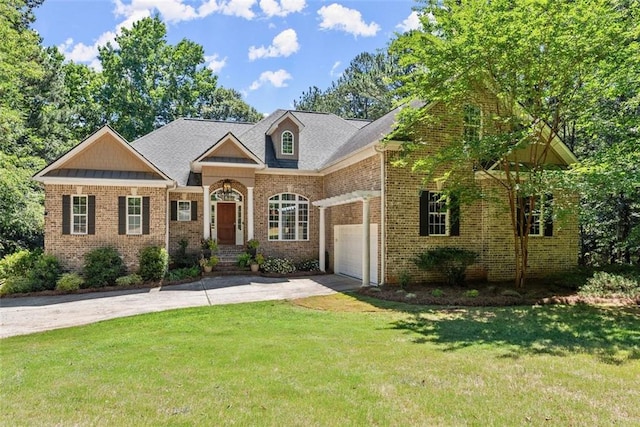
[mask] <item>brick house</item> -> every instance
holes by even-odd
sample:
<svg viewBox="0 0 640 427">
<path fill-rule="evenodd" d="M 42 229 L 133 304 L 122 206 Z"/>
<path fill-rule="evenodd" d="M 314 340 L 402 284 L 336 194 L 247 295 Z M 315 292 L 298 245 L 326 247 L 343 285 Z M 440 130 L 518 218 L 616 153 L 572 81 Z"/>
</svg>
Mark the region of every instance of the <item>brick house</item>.
<svg viewBox="0 0 640 427">
<path fill-rule="evenodd" d="M 220 245 L 243 245 L 250 239 L 258 239 L 265 255 L 296 259 L 319 259 L 321 268 L 362 279 L 363 283 L 396 283 L 400 274 L 409 273 L 414 280 L 431 278 L 428 273 L 418 270 L 410 259 L 422 250 L 439 246 L 468 248 L 479 252 L 479 262 L 468 270 L 471 276 L 503 281 L 514 277 L 513 239 L 506 207 L 481 201 L 469 206 L 461 206 L 459 215 L 453 215 L 441 204 L 435 183 L 426 185 L 408 169 L 391 166 L 402 143 L 382 140 L 393 130 L 399 108 L 375 121 L 346 120 L 331 114 L 278 110 L 255 124 L 180 118 L 130 144 L 106 125 L 34 176 L 45 188 L 45 251 L 58 257 L 67 269 L 81 269 L 85 252 L 107 245 L 117 248 L 129 269 L 136 269 L 139 249 L 158 244 L 174 254 L 180 240 L 188 239 L 190 250 L 198 250 L 202 238 L 215 238 Z M 578 255 L 578 229 L 576 217 L 548 227 L 536 222 L 530 243 L 530 277 L 576 266 Z M 472 124 L 461 120 L 425 126 L 420 131 L 427 142 L 419 155 L 425 155 Z M 555 141 L 548 161 L 567 166 L 576 159 L 561 141 Z M 491 105 L 479 105 L 477 110 L 488 115 Z"/>
</svg>

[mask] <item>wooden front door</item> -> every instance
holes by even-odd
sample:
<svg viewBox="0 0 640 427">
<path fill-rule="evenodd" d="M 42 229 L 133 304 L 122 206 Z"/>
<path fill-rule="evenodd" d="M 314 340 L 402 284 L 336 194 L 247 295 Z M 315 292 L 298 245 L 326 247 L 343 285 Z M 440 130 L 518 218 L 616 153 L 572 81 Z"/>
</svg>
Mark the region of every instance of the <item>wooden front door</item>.
<svg viewBox="0 0 640 427">
<path fill-rule="evenodd" d="M 218 244 L 235 245 L 236 226 L 235 225 L 235 203 L 217 203 L 217 216 L 216 221 L 218 230 L 217 231 Z"/>
</svg>

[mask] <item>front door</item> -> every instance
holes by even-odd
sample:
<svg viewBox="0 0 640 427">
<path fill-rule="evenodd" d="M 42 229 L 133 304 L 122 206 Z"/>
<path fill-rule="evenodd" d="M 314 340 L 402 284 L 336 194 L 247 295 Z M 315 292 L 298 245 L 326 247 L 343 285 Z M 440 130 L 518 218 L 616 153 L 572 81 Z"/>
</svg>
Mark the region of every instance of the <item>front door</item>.
<svg viewBox="0 0 640 427">
<path fill-rule="evenodd" d="M 234 245 L 236 242 L 235 210 L 235 203 L 223 203 L 217 202 L 217 216 L 216 220 L 217 224 L 217 236 L 219 244 Z"/>
</svg>

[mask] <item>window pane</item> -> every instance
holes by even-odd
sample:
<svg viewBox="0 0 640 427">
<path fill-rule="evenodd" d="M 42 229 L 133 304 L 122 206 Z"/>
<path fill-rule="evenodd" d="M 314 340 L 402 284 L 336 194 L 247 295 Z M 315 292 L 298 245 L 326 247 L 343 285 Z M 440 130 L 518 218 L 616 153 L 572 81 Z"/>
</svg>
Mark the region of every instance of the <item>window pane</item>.
<svg viewBox="0 0 640 427">
<path fill-rule="evenodd" d="M 73 214 L 86 214 L 87 212 L 87 198 L 84 196 L 74 196 L 73 199 Z"/>
<path fill-rule="evenodd" d="M 76 234 L 86 234 L 87 226 L 87 220 L 86 216 L 74 216 L 73 221 L 73 233 Z"/>
<path fill-rule="evenodd" d="M 281 207 L 282 240 L 295 240 L 296 236 L 295 237 L 296 232 L 295 228 L 296 224 L 296 217 L 295 213 L 296 207 L 294 204 L 283 203 Z"/>
<path fill-rule="evenodd" d="M 191 205 L 190 201 L 178 201 L 178 221 L 190 221 L 191 219 Z"/>
<path fill-rule="evenodd" d="M 269 223 L 268 240 L 278 240 L 279 236 L 278 232 L 279 232 L 279 203 L 269 203 Z"/>
<path fill-rule="evenodd" d="M 433 192 L 430 195 L 428 206 L 428 213 L 429 235 L 446 235 L 447 212 L 446 207 L 446 200 L 442 199 L 442 194 Z"/>
<path fill-rule="evenodd" d="M 131 197 L 127 199 L 128 207 L 128 214 L 133 215 L 140 215 L 141 213 L 141 197 Z"/>
<path fill-rule="evenodd" d="M 285 154 L 293 154 L 293 135 L 290 131 L 285 131 L 282 135 L 282 153 Z"/>
<path fill-rule="evenodd" d="M 129 234 L 142 234 L 141 221 L 141 217 L 139 216 L 130 216 L 129 218 L 128 231 Z"/>
</svg>

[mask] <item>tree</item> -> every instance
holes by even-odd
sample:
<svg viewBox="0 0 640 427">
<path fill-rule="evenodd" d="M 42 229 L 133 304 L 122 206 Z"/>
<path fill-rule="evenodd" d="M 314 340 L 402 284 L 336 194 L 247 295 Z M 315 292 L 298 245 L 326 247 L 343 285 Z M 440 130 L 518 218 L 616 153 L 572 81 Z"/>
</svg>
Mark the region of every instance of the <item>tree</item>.
<svg viewBox="0 0 640 427">
<path fill-rule="evenodd" d="M 294 104 L 294 108 L 307 111 L 329 112 L 345 118 L 354 118 L 374 120 L 391 110 L 396 99 L 393 92 L 393 83 L 399 71 L 395 58 L 383 52 L 373 53 L 364 52 L 356 56 L 338 79 L 324 93 L 316 86 L 310 87 L 308 92 L 304 92 Z"/>
<path fill-rule="evenodd" d="M 484 196 L 483 189 L 468 181 L 456 181 L 451 178 L 469 172 L 472 168 L 499 185 L 508 201 L 513 236 L 517 286 L 524 286 L 527 265 L 529 235 L 533 216 L 525 212 L 536 210 L 538 196 L 548 191 L 553 174 L 546 162 L 553 142 L 559 136 L 566 123 L 588 113 L 580 100 L 606 97 L 607 90 L 615 80 L 614 69 L 628 65 L 629 53 L 625 48 L 633 41 L 632 36 L 615 2 L 604 0 L 565 2 L 546 0 L 499 0 L 439 1 L 421 1 L 420 13 L 422 29 L 399 36 L 393 43 L 391 51 L 399 56 L 400 65 L 411 70 L 401 81 L 399 92 L 407 99 L 415 98 L 446 104 L 450 116 L 458 118 L 465 114 L 464 106 L 478 102 L 473 95 L 484 90 L 495 97 L 492 115 L 482 118 L 482 127 L 487 130 L 476 137 L 461 135 L 429 159 L 421 158 L 411 164 L 414 170 L 425 174 L 426 179 L 439 179 L 445 183 L 445 193 L 472 188 L 477 196 Z M 417 139 L 405 146 L 408 150 L 420 146 L 419 137 L 410 130 L 415 123 L 431 120 L 429 109 L 404 109 L 398 132 Z"/>
<path fill-rule="evenodd" d="M 104 119 L 130 141 L 180 117 L 200 117 L 204 114 L 217 119 L 253 120 L 259 116 L 258 112 L 244 103 L 236 91 L 220 90 L 216 87 L 217 77 L 204 64 L 204 51 L 201 45 L 185 39 L 173 46 L 166 43 L 166 25 L 156 16 L 135 22 L 131 29 L 124 28 L 114 42 L 99 48 L 99 58 L 103 69 L 102 74 L 103 83 L 99 101 L 105 112 Z"/>
</svg>

